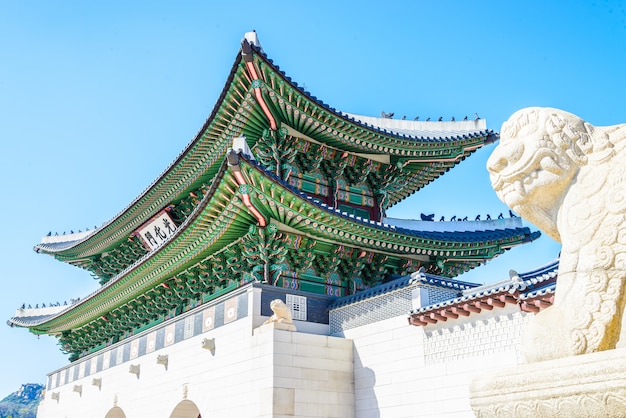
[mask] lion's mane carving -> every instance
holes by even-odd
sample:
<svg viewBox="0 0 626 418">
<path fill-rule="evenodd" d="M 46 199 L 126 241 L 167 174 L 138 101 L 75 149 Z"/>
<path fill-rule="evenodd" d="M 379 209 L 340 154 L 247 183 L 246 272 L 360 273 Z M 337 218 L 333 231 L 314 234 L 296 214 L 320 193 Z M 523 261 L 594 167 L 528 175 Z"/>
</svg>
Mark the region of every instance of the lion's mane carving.
<svg viewBox="0 0 626 418">
<path fill-rule="evenodd" d="M 280 299 L 275 299 L 270 302 L 270 308 L 273 312 L 273 315 L 269 319 L 265 321 L 265 324 L 274 323 L 293 324 L 291 309 Z"/>
<path fill-rule="evenodd" d="M 620 334 L 626 294 L 626 124 L 609 127 L 594 127 L 577 116 L 557 109 L 545 108 L 528 108 L 516 112 L 502 127 L 501 142 L 490 157 L 487 164 L 494 190 L 503 202 L 562 244 L 557 292 L 553 306 L 539 313 L 526 330 L 522 344 L 527 361 L 538 361 L 592 352 L 614 348 Z"/>
</svg>

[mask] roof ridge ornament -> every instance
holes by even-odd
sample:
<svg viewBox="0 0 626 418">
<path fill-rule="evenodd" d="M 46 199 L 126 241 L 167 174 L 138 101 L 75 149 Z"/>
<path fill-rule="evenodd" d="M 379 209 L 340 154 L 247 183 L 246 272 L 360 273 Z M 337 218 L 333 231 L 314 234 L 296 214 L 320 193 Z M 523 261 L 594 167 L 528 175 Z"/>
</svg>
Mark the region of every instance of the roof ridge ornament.
<svg viewBox="0 0 626 418">
<path fill-rule="evenodd" d="M 278 130 L 278 124 L 267 105 L 263 97 L 261 87 L 261 79 L 254 64 L 253 57 L 252 44 L 262 52 L 260 45 L 256 36 L 256 32 L 247 32 L 242 41 L 242 57 L 251 80 L 251 86 L 254 91 L 254 95 L 257 102 L 268 119 L 270 124 L 270 128 L 274 131 Z"/>
<path fill-rule="evenodd" d="M 255 30 L 251 30 L 253 31 L 247 32 L 245 33 L 242 42 L 247 41 L 248 44 L 253 46 L 257 48 L 261 51 L 263 52 L 263 49 L 258 38 L 257 34 Z"/>
<path fill-rule="evenodd" d="M 252 161 L 257 161 L 247 142 L 244 134 L 242 136 L 234 138 L 233 141 L 232 150 L 239 154 L 243 155 L 247 160 Z"/>
</svg>

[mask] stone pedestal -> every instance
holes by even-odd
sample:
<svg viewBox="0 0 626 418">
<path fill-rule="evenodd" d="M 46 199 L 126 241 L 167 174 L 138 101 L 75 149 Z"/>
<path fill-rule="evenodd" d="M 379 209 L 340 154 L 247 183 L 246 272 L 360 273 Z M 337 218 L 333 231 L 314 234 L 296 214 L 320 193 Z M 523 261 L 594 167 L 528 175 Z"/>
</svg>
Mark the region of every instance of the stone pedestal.
<svg viewBox="0 0 626 418">
<path fill-rule="evenodd" d="M 264 332 L 274 330 L 292 331 L 293 332 L 297 331 L 297 330 L 296 326 L 292 323 L 276 322 L 265 322 L 260 328 L 260 332 Z"/>
<path fill-rule="evenodd" d="M 482 375 L 474 379 L 470 388 L 470 403 L 477 417 L 586 417 L 626 417 L 626 349 L 617 349 L 607 351 L 529 364 L 501 370 L 495 373 Z"/>
</svg>

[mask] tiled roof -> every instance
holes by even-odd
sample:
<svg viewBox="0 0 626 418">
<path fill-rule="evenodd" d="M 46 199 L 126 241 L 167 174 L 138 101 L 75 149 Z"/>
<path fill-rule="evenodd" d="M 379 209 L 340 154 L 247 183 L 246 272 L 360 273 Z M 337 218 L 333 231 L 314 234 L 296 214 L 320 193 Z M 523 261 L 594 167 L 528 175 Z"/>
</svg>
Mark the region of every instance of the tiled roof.
<svg viewBox="0 0 626 418">
<path fill-rule="evenodd" d="M 426 122 L 389 119 L 352 114 L 340 111 L 330 106 L 300 86 L 288 76 L 265 53 L 259 46 L 251 45 L 258 54 L 290 83 L 303 94 L 315 103 L 347 121 L 378 132 L 400 138 L 432 142 L 443 142 L 457 140 L 462 138 L 487 136 L 486 144 L 499 140 L 499 135 L 486 128 L 485 119 L 480 119 L 472 121 L 444 122 Z"/>
<path fill-rule="evenodd" d="M 414 325 L 423 326 L 445 320 L 450 317 L 455 318 L 462 312 L 466 316 L 472 313 L 477 313 L 484 309 L 491 310 L 495 307 L 502 307 L 507 303 L 517 303 L 523 311 L 537 312 L 542 308 L 549 306 L 553 303 L 554 291 L 556 287 L 556 281 L 558 274 L 558 259 L 527 273 L 519 274 L 511 270 L 509 279 L 495 283 L 481 286 L 464 292 L 462 296 L 442 302 L 412 310 L 410 314 L 409 322 Z"/>
<path fill-rule="evenodd" d="M 360 292 L 340 298 L 335 301 L 329 306 L 329 310 L 335 309 L 374 297 L 379 296 L 401 289 L 419 282 L 439 287 L 458 290 L 463 290 L 472 288 L 478 286 L 477 284 L 456 280 L 425 273 L 421 269 L 410 275 L 401 277 Z"/>
<path fill-rule="evenodd" d="M 186 187 L 178 186 L 184 159 L 196 160 L 209 145 L 203 143 L 203 136 L 220 111 L 241 66 L 242 56 L 238 53 L 216 105 L 197 134 L 163 172 L 136 198 L 125 208 L 95 231 L 85 235 L 49 241 L 44 238 L 35 248 L 36 251 L 62 255 L 71 260 L 99 253 L 126 239 L 131 231 L 163 207 L 165 202 L 155 202 L 155 195 L 170 201 L 184 191 Z M 379 133 L 387 139 L 395 138 L 426 143 L 451 143 L 469 138 L 486 138 L 479 143 L 469 145 L 466 152 L 498 139 L 498 135 L 487 129 L 485 119 L 453 122 L 421 122 L 397 120 L 348 114 L 334 109 L 300 87 L 277 66 L 262 50 L 256 37 L 252 38 L 246 33 L 246 38 L 257 56 L 298 91 L 320 107 L 352 125 L 356 125 L 370 131 Z M 393 195 L 394 203 L 405 197 Z M 460 158 L 462 154 L 453 159 Z M 442 172 L 448 171 L 440 168 Z"/>
<path fill-rule="evenodd" d="M 432 239 L 467 242 L 476 242 L 523 234 L 533 237 L 528 228 L 507 228 L 502 230 L 454 232 L 450 233 L 442 232 L 415 231 L 361 218 L 333 208 L 309 196 L 281 180 L 255 161 L 240 155 L 238 156 L 247 163 L 254 166 L 266 176 L 286 188 L 293 193 L 324 210 L 331 216 L 339 216 L 354 222 L 359 222 L 372 228 L 395 233 Z M 378 292 L 387 292 L 402 286 L 406 286 L 405 280 L 420 280 L 438 286 L 453 288 L 460 290 L 471 288 L 474 284 L 434 276 L 421 274 L 416 276 L 402 278 L 389 282 L 366 291 L 368 293 L 353 295 L 357 298 L 366 298 Z M 147 254 L 115 277 L 101 288 L 84 298 L 81 305 L 120 281 L 126 275 L 150 258 L 152 254 Z M 28 318 L 17 316 L 9 321 L 15 325 L 22 326 L 35 326 L 62 315 L 65 311 L 46 316 Z M 218 187 L 220 181 L 216 181 L 211 186 L 211 190 L 203 200 L 207 201 Z M 219 180 L 226 169 L 226 161 L 225 161 L 216 179 Z M 200 205 L 195 211 L 200 211 Z M 174 239 L 175 235 L 169 239 Z M 164 243 L 162 247 L 168 244 Z"/>
<path fill-rule="evenodd" d="M 506 220 L 486 221 L 473 221 L 463 222 L 468 228 L 464 231 L 430 231 L 423 229 L 418 230 L 405 228 L 385 223 L 362 218 L 327 205 L 299 190 L 278 177 L 256 161 L 241 156 L 247 163 L 255 166 L 267 176 L 300 197 L 309 201 L 329 213 L 382 230 L 391 231 L 405 235 L 440 241 L 471 242 L 480 242 L 508 238 L 520 234 L 528 236 L 528 241 L 535 240 L 540 236 L 540 232 L 531 232 L 529 228 L 522 226 L 521 218 L 511 218 Z M 437 224 L 434 222 L 426 222 L 431 225 Z M 494 229 L 485 229 L 487 226 Z"/>
<path fill-rule="evenodd" d="M 495 134 L 486 128 L 486 119 L 459 121 L 441 122 L 401 120 L 343 113 L 347 117 L 355 122 L 366 126 L 375 128 L 383 132 L 405 137 L 423 140 L 440 142 L 471 136 L 486 136 Z"/>
</svg>

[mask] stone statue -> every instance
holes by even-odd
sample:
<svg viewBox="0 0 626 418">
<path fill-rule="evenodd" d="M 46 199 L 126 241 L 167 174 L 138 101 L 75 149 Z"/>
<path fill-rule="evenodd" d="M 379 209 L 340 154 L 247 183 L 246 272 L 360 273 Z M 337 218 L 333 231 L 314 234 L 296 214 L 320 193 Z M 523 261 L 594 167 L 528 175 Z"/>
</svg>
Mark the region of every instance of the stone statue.
<svg viewBox="0 0 626 418">
<path fill-rule="evenodd" d="M 615 348 L 621 332 L 621 324 L 626 298 L 626 124 L 607 127 L 594 127 L 577 116 L 557 109 L 545 108 L 526 108 L 515 113 L 503 124 L 500 143 L 487 162 L 493 187 L 500 199 L 516 212 L 562 244 L 557 289 L 553 306 L 541 311 L 528 326 L 523 337 L 522 348 L 528 362 L 554 359 Z"/>
<path fill-rule="evenodd" d="M 288 324 L 293 324 L 292 316 L 290 308 L 280 299 L 273 299 L 270 304 L 270 308 L 273 312 L 273 315 L 269 319 L 265 321 L 265 324 L 275 323 Z"/>
</svg>

